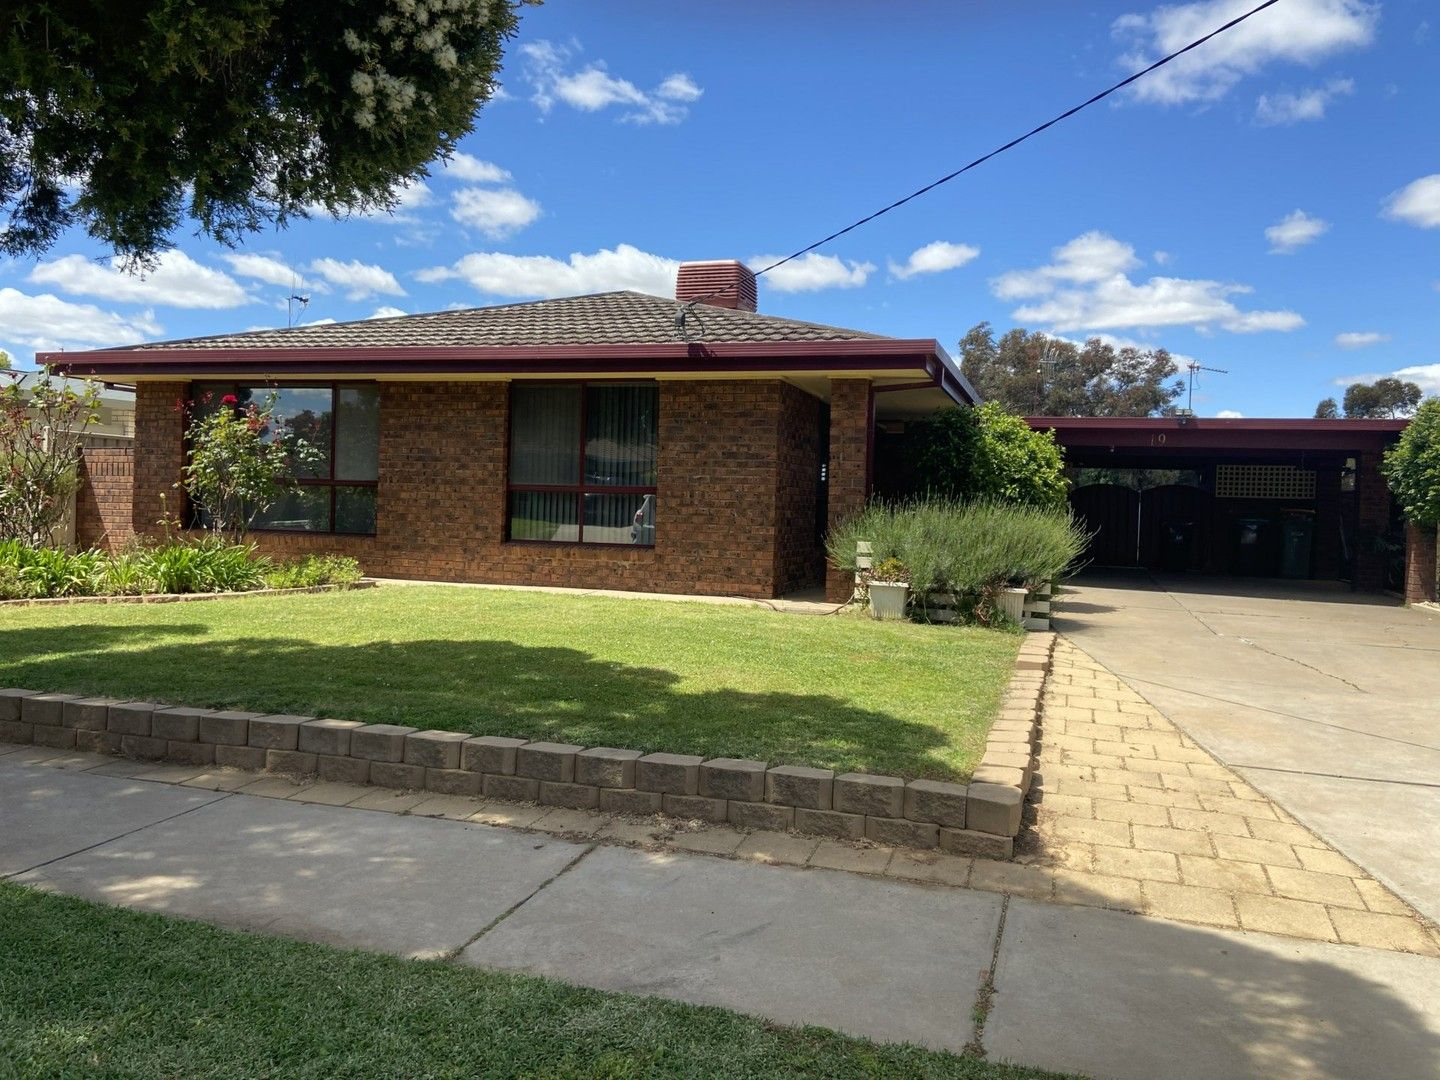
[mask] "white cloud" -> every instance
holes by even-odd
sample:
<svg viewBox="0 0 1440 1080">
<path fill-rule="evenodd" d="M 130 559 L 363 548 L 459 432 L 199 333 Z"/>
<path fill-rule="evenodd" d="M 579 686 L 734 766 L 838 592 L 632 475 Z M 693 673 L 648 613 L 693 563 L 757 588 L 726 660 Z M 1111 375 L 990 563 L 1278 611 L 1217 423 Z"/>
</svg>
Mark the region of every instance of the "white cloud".
<svg viewBox="0 0 1440 1080">
<path fill-rule="evenodd" d="M 378 266 L 354 260 L 345 262 L 329 257 L 314 260 L 309 268 L 333 285 L 344 290 L 347 300 L 363 300 L 378 295 L 406 295 L 394 275 Z"/>
<path fill-rule="evenodd" d="M 936 241 L 916 249 L 903 265 L 891 261 L 888 265 L 889 272 L 894 277 L 903 280 L 922 274 L 941 272 L 960 267 L 977 257 L 980 252 L 978 248 L 970 245 L 941 241 Z"/>
<path fill-rule="evenodd" d="M 1312 65 L 1336 53 L 1369 45 L 1374 39 L 1380 4 L 1356 0 L 1285 0 L 1135 83 L 1132 93 L 1138 100 L 1166 105 L 1211 102 L 1221 98 L 1243 79 L 1275 63 Z M 1161 6 L 1146 14 L 1127 14 L 1114 21 L 1111 31 L 1125 45 L 1118 64 L 1132 72 L 1190 43 L 1254 6 L 1252 0 L 1200 0 L 1189 3 Z"/>
<path fill-rule="evenodd" d="M 1216 418 L 1221 418 L 1236 419 L 1245 417 L 1243 413 L 1235 410 L 1230 410 L 1221 410 L 1216 413 Z"/>
<path fill-rule="evenodd" d="M 1390 372 L 1374 372 L 1344 376 L 1334 379 L 1333 384 L 1338 387 L 1346 387 L 1357 382 L 1371 383 L 1382 377 L 1391 377 L 1415 383 L 1427 394 L 1440 394 L 1440 363 L 1404 367 Z"/>
<path fill-rule="evenodd" d="M 1163 250 L 1155 250 L 1152 255 L 1153 260 L 1157 265 L 1164 266 L 1169 264 L 1174 259 L 1170 252 Z"/>
<path fill-rule="evenodd" d="M 540 216 L 541 208 L 539 203 L 510 188 L 493 189 L 472 187 L 458 190 L 452 200 L 451 217 L 459 223 L 478 230 L 491 239 L 504 239 L 532 223 Z"/>
<path fill-rule="evenodd" d="M 1309 215 L 1298 209 L 1283 218 L 1275 224 L 1265 229 L 1265 236 L 1271 245 L 1270 254 L 1289 254 L 1301 247 L 1313 242 L 1330 229 L 1330 224 L 1323 220 Z"/>
<path fill-rule="evenodd" d="M 1371 331 L 1367 332 L 1345 332 L 1337 334 L 1333 342 L 1342 349 L 1357 349 L 1385 342 L 1390 340 L 1390 335 L 1379 332 Z"/>
<path fill-rule="evenodd" d="M 65 292 L 115 301 L 163 305 L 184 308 L 220 309 L 237 307 L 253 301 L 243 287 L 224 272 L 199 264 L 182 252 L 173 249 L 162 254 L 154 268 L 144 272 L 129 273 L 121 269 L 119 258 L 100 263 L 73 254 L 38 265 L 27 276 L 34 283 L 55 285 Z"/>
<path fill-rule="evenodd" d="M 1301 91 L 1297 93 L 1281 92 L 1260 95 L 1257 99 L 1255 117 L 1257 123 L 1263 126 L 1287 125 L 1305 121 L 1317 121 L 1323 119 L 1328 106 L 1335 98 L 1353 93 L 1354 89 L 1353 79 L 1331 79 L 1326 84 Z"/>
<path fill-rule="evenodd" d="M 833 288 L 853 288 L 863 286 L 876 267 L 870 262 L 846 261 L 834 256 L 811 252 L 767 273 L 763 280 L 764 284 L 778 292 L 785 293 L 818 291 Z M 756 255 L 747 260 L 748 267 L 757 271 L 778 261 L 783 256 L 771 255 Z"/>
<path fill-rule="evenodd" d="M 326 293 L 330 289 L 322 282 L 308 281 L 305 274 L 277 258 L 251 253 L 225 253 L 220 257 L 229 264 L 233 273 L 241 277 L 288 289 L 299 287 L 311 292 Z"/>
<path fill-rule="evenodd" d="M 1419 178 L 1398 191 L 1393 193 L 1384 201 L 1383 212 L 1386 217 L 1425 228 L 1440 228 L 1440 172 Z"/>
<path fill-rule="evenodd" d="M 991 281 L 992 292 L 1002 300 L 1030 300 L 1012 313 L 1015 319 L 1061 332 L 1114 330 L 1169 326 L 1194 326 L 1199 333 L 1217 327 L 1235 333 L 1292 330 L 1304 325 L 1303 317 L 1291 311 L 1241 311 L 1230 297 L 1251 293 L 1250 286 L 1207 280 L 1154 276 L 1143 282 L 1132 281 L 1127 272 L 1140 264 L 1132 247 L 1102 232 L 1089 232 L 1054 250 L 1052 263 L 1035 269 L 1009 272 Z"/>
<path fill-rule="evenodd" d="M 382 305 L 375 310 L 367 319 L 380 319 L 404 316 L 408 314 L 405 310 L 389 305 Z"/>
<path fill-rule="evenodd" d="M 463 152 L 456 152 L 444 166 L 442 175 L 447 178 L 473 183 L 501 183 L 509 181 L 512 177 L 510 172 L 492 163 L 478 159 L 471 155 Z"/>
<path fill-rule="evenodd" d="M 0 289 L 0 323 L 8 341 L 37 350 L 107 347 L 159 337 L 164 332 L 151 313 L 122 316 L 88 304 L 74 304 L 49 293 L 32 295 L 5 286 Z"/>
<path fill-rule="evenodd" d="M 425 269 L 415 275 L 421 282 L 434 283 L 451 280 L 464 280 L 480 292 L 496 296 L 519 298 L 545 298 L 628 289 L 665 297 L 673 296 L 679 261 L 641 251 L 629 244 L 619 244 L 613 249 L 602 249 L 592 254 L 572 253 L 566 261 L 548 256 L 525 256 L 494 252 L 475 252 L 463 257 L 451 266 Z"/>
<path fill-rule="evenodd" d="M 687 73 L 671 73 L 650 91 L 641 90 L 635 83 L 611 74 L 602 61 L 593 62 L 577 70 L 569 70 L 571 60 L 579 50 L 578 44 L 561 45 L 547 39 L 522 45 L 519 50 L 526 62 L 526 76 L 533 87 L 532 100 L 543 113 L 549 113 L 558 101 L 584 112 L 599 112 L 619 105 L 622 110 L 620 120 L 637 123 L 677 124 L 687 117 L 689 104 L 699 99 L 704 92 Z"/>
</svg>

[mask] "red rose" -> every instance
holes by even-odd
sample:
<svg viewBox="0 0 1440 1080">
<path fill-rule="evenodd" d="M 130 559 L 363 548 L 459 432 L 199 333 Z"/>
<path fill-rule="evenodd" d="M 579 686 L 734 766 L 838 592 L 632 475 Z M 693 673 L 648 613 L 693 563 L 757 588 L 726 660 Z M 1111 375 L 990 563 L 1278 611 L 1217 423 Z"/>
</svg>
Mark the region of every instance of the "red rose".
<svg viewBox="0 0 1440 1080">
<path fill-rule="evenodd" d="M 232 406 L 238 404 L 238 399 L 236 395 L 232 394 L 225 394 L 221 400 L 223 405 Z"/>
</svg>

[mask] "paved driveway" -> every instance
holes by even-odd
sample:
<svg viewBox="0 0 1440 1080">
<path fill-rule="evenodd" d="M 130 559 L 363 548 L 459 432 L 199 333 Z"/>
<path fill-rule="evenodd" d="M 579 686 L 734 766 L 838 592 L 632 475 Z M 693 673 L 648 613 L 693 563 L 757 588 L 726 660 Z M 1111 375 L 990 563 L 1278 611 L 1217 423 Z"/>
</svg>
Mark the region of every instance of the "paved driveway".
<svg viewBox="0 0 1440 1080">
<path fill-rule="evenodd" d="M 1195 740 L 1431 918 L 1440 921 L 1440 615 L 1404 608 L 1396 602 L 1320 584 L 1154 575 L 1137 572 L 1087 574 L 1066 588 L 1057 607 L 1057 628 L 1136 689 Z"/>
</svg>

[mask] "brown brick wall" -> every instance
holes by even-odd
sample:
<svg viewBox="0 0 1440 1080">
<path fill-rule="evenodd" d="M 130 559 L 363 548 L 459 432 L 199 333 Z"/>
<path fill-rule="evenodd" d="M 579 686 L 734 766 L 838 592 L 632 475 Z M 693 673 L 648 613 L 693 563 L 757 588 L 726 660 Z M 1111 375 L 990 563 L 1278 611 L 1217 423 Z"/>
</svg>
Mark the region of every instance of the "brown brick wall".
<svg viewBox="0 0 1440 1080">
<path fill-rule="evenodd" d="M 1380 470 L 1382 454 L 1378 452 L 1360 454 L 1357 464 L 1356 489 L 1357 519 L 1357 533 L 1352 584 L 1355 589 L 1363 591 L 1380 591 L 1386 587 L 1385 555 L 1381 552 L 1378 540 L 1383 538 L 1389 527 L 1391 498 L 1388 486 Z"/>
<path fill-rule="evenodd" d="M 1405 598 L 1408 603 L 1440 600 L 1440 596 L 1437 592 L 1437 573 L 1436 562 L 1437 530 L 1423 528 L 1412 523 L 1406 523 L 1406 563 Z"/>
<path fill-rule="evenodd" d="M 797 511 L 780 511 L 781 499 L 802 498 L 796 483 L 781 481 L 782 468 L 798 472 L 818 427 L 819 403 L 779 381 L 661 382 L 656 547 L 642 548 L 505 542 L 508 386 L 501 383 L 382 383 L 380 467 L 375 538 L 264 532 L 251 534 L 264 550 L 281 556 L 328 551 L 355 556 L 370 575 L 408 578 L 769 597 L 803 582 L 793 519 L 814 522 L 814 484 Z M 160 518 L 158 491 L 169 491 L 181 465 L 181 426 L 173 407 L 186 388 L 172 384 L 141 384 L 137 394 L 136 521 L 150 523 Z"/>
<path fill-rule="evenodd" d="M 115 448 L 86 447 L 82 451 L 79 488 L 76 495 L 76 545 L 82 549 L 94 547 L 116 550 L 133 538 L 132 497 L 134 470 L 133 447 Z"/>
<path fill-rule="evenodd" d="M 870 381 L 866 379 L 831 379 L 829 464 L 828 469 L 828 525 L 831 529 L 863 509 L 870 497 L 873 429 L 873 398 Z M 853 591 L 853 576 L 832 567 L 827 574 L 827 599 L 836 604 L 847 600 Z"/>
<path fill-rule="evenodd" d="M 142 534 L 159 534 L 161 517 L 176 518 L 183 514 L 184 499 L 177 486 L 183 461 L 183 417 L 177 405 L 189 391 L 186 383 L 144 383 L 137 384 L 135 408 L 134 486 L 132 496 L 132 519 L 135 532 Z"/>
</svg>

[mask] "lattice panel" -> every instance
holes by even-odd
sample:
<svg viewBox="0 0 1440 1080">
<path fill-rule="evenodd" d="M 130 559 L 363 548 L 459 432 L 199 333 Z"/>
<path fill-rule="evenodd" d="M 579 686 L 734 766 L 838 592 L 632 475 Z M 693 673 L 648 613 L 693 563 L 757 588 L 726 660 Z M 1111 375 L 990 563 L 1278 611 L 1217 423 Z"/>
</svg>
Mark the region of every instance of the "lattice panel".
<svg viewBox="0 0 1440 1080">
<path fill-rule="evenodd" d="M 1217 497 L 1234 498 L 1299 500 L 1313 499 L 1315 495 L 1315 471 L 1284 465 L 1222 465 L 1216 467 L 1215 493 Z"/>
</svg>

